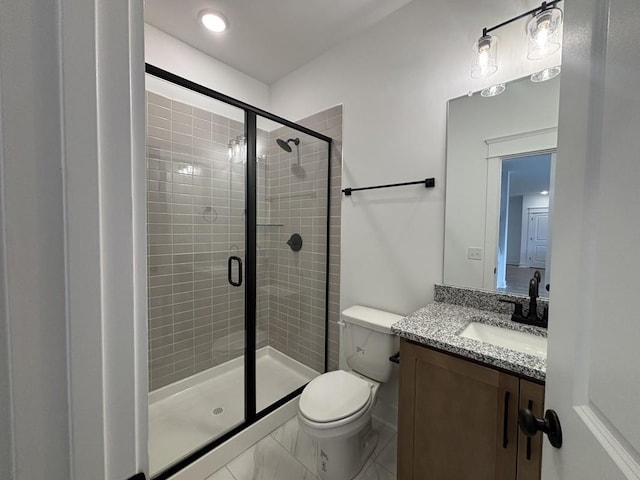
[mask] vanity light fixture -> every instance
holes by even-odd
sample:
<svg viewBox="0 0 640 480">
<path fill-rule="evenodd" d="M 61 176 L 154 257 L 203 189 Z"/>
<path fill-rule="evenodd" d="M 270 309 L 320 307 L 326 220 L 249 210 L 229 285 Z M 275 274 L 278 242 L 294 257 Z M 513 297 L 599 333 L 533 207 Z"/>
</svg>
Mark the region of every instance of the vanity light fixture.
<svg viewBox="0 0 640 480">
<path fill-rule="evenodd" d="M 527 57 L 531 60 L 540 60 L 546 58 L 558 51 L 561 45 L 562 22 L 563 16 L 562 12 L 559 8 L 553 7 L 547 7 L 544 2 L 541 9 L 527 24 L 526 28 L 528 40 L 528 53 Z"/>
<path fill-rule="evenodd" d="M 471 71 L 471 77 L 475 79 L 480 78 L 486 78 L 494 74 L 498 70 L 497 59 L 498 37 L 489 35 L 485 29 L 482 36 L 473 44 L 473 53 Z"/>
<path fill-rule="evenodd" d="M 557 64 L 557 66 L 546 68 L 538 72 L 533 73 L 530 78 L 532 82 L 537 83 L 546 81 L 556 77 L 556 76 L 560 74 L 561 70 L 561 66 Z"/>
<path fill-rule="evenodd" d="M 499 95 L 505 91 L 506 87 L 504 83 L 499 83 L 483 89 L 480 93 L 482 97 L 493 97 Z"/>
<path fill-rule="evenodd" d="M 471 78 L 486 78 L 492 75 L 498 70 L 497 57 L 498 38 L 490 33 L 504 26 L 529 16 L 533 16 L 527 24 L 528 54 L 528 59 L 542 59 L 556 52 L 560 47 L 560 39 L 562 32 L 562 11 L 555 6 L 562 0 L 553 0 L 549 2 L 542 2 L 540 6 L 505 21 L 492 27 L 483 29 L 481 37 L 474 43 L 471 70 Z"/>
<path fill-rule="evenodd" d="M 238 135 L 229 141 L 228 146 L 228 156 L 229 160 L 233 163 L 243 163 L 246 158 L 246 135 Z"/>
<path fill-rule="evenodd" d="M 213 32 L 220 33 L 226 31 L 228 27 L 228 22 L 226 18 L 220 13 L 214 10 L 206 9 L 199 12 L 199 19 L 202 25 L 208 30 Z"/>
</svg>

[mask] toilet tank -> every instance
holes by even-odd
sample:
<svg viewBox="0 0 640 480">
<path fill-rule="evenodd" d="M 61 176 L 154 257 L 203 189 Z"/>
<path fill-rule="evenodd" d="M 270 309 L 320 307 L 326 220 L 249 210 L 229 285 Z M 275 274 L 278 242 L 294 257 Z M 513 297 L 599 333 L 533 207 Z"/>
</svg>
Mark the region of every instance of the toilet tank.
<svg viewBox="0 0 640 480">
<path fill-rule="evenodd" d="M 343 351 L 348 366 L 354 371 L 379 382 L 386 382 L 390 377 L 393 365 L 388 358 L 399 351 L 399 339 L 391 333 L 391 325 L 401 320 L 403 316 L 363 306 L 354 306 L 342 311 L 342 319 L 344 326 L 342 338 L 343 344 Z"/>
</svg>

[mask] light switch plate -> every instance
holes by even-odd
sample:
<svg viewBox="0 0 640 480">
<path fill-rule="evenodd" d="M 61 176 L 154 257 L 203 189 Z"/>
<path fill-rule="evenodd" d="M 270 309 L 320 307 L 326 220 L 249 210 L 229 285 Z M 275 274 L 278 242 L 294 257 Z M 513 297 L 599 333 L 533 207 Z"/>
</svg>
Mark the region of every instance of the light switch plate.
<svg viewBox="0 0 640 480">
<path fill-rule="evenodd" d="M 468 259 L 473 260 L 482 260 L 483 258 L 483 249 L 479 247 L 469 247 L 468 250 Z"/>
</svg>

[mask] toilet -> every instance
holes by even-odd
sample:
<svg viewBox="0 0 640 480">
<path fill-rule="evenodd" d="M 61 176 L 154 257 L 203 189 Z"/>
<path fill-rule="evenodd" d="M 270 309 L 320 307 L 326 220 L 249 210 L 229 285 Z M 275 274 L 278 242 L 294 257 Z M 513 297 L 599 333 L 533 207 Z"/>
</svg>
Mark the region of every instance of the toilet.
<svg viewBox="0 0 640 480">
<path fill-rule="evenodd" d="M 390 378 L 393 365 L 388 358 L 398 352 L 398 338 L 391 333 L 391 325 L 404 317 L 399 315 L 363 306 L 353 306 L 343 311 L 341 317 L 343 351 L 349 371 L 341 370 L 324 373 L 311 381 L 302 392 L 298 407 L 298 420 L 300 426 L 317 444 L 317 475 L 324 480 L 349 480 L 357 475 L 376 446 L 378 437 L 372 426 L 372 415 L 379 386 Z"/>
</svg>

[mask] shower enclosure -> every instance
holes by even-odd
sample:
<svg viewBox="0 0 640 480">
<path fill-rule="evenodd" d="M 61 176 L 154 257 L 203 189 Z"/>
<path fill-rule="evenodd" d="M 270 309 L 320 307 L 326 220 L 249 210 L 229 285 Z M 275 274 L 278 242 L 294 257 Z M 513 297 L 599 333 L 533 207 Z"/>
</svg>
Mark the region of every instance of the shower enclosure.
<svg viewBox="0 0 640 480">
<path fill-rule="evenodd" d="M 152 476 L 163 480 L 299 394 L 309 380 L 327 370 L 329 203 L 331 138 L 221 94 L 153 66 L 147 64 L 147 196 L 150 401 L 149 451 Z"/>
</svg>

